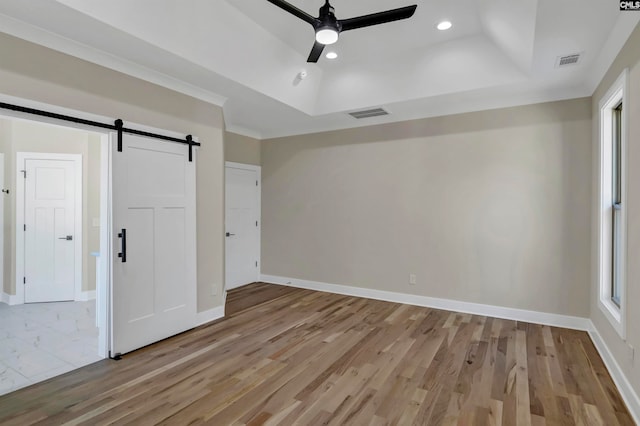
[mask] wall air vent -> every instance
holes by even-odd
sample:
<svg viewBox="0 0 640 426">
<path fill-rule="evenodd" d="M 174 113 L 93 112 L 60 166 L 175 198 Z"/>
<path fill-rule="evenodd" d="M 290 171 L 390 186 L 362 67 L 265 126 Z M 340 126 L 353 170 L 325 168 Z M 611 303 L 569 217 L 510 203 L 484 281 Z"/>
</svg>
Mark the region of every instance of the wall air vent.
<svg viewBox="0 0 640 426">
<path fill-rule="evenodd" d="M 386 115 L 390 114 L 387 111 L 381 108 L 374 108 L 376 109 L 371 109 L 351 112 L 348 114 L 357 119 L 359 119 L 367 118 Z"/>
<path fill-rule="evenodd" d="M 564 67 L 566 66 L 577 65 L 580 61 L 581 57 L 581 53 L 577 53 L 575 54 L 574 54 L 558 57 L 556 61 L 556 68 Z"/>
</svg>

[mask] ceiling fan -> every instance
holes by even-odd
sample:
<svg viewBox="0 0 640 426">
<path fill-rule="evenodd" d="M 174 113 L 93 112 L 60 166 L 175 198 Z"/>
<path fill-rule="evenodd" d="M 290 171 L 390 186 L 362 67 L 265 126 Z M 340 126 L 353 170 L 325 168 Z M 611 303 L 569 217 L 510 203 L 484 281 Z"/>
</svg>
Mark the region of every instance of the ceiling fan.
<svg viewBox="0 0 640 426">
<path fill-rule="evenodd" d="M 316 33 L 315 42 L 307 61 L 313 63 L 317 62 L 325 46 L 337 42 L 340 32 L 366 27 L 409 18 L 413 15 L 418 5 L 413 5 L 404 7 L 347 19 L 336 19 L 334 8 L 330 5 L 329 0 L 325 0 L 325 4 L 320 9 L 318 18 L 313 17 L 307 13 L 283 0 L 266 0 L 312 25 Z"/>
</svg>

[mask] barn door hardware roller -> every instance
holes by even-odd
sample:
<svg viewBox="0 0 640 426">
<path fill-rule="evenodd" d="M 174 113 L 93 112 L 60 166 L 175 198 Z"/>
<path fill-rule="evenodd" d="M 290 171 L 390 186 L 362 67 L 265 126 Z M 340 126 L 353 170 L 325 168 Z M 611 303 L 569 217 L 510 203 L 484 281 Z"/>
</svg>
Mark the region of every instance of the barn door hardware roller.
<svg viewBox="0 0 640 426">
<path fill-rule="evenodd" d="M 188 156 L 189 162 L 193 162 L 193 147 L 202 145 L 200 143 L 193 141 L 192 135 L 188 135 L 183 139 L 153 133 L 124 127 L 122 120 L 115 120 L 115 128 L 118 133 L 118 152 L 122 152 L 122 133 L 127 133 L 152 138 L 173 142 L 184 144 L 188 145 Z"/>
</svg>

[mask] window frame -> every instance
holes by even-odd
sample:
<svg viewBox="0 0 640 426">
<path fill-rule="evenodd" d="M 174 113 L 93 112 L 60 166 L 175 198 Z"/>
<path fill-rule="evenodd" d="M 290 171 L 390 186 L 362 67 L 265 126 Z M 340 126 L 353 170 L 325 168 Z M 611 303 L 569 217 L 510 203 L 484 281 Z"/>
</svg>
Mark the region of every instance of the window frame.
<svg viewBox="0 0 640 426">
<path fill-rule="evenodd" d="M 599 153 L 598 242 L 598 306 L 622 339 L 626 339 L 626 311 L 627 221 L 627 147 L 628 125 L 628 69 L 625 69 L 602 98 L 599 103 Z M 614 132 L 620 139 L 619 156 L 620 154 L 619 170 L 615 170 L 613 156 L 616 152 Z M 617 278 L 619 294 L 619 304 L 613 298 L 614 278 Z M 615 111 L 621 103 L 623 109 L 619 115 L 619 131 L 615 133 L 616 121 Z M 620 194 L 614 194 L 614 173 L 618 173 Z M 620 206 L 619 220 L 614 219 L 615 205 L 619 201 Z"/>
</svg>

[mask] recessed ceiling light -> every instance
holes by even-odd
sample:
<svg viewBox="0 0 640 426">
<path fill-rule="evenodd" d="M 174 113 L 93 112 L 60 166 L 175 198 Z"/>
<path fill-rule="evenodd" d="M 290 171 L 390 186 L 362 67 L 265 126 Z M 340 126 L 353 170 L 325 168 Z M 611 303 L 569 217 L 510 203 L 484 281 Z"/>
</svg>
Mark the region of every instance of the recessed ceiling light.
<svg viewBox="0 0 640 426">
<path fill-rule="evenodd" d="M 326 54 L 326 58 L 331 59 L 336 59 L 338 56 L 339 55 L 335 52 L 331 51 Z"/>
<path fill-rule="evenodd" d="M 442 31 L 450 29 L 452 27 L 452 23 L 449 21 L 442 21 L 437 25 L 437 29 Z"/>
</svg>

